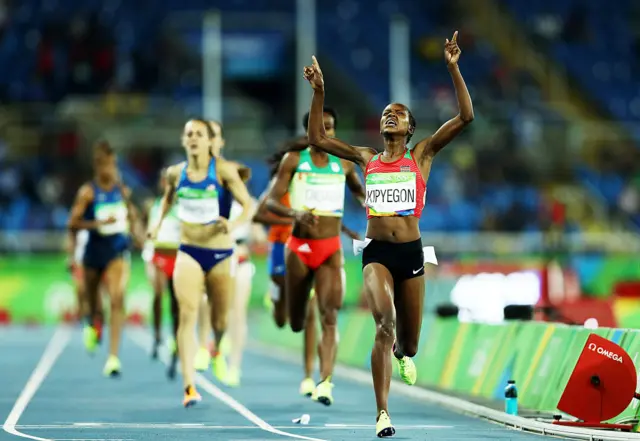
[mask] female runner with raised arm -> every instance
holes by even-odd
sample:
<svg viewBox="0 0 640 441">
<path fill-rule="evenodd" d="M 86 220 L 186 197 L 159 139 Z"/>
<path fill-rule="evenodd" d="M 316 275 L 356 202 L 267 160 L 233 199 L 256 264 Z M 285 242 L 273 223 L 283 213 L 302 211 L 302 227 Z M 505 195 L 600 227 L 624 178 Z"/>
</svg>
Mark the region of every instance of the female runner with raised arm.
<svg viewBox="0 0 640 441">
<path fill-rule="evenodd" d="M 388 413 L 388 395 L 392 371 L 391 360 L 392 352 L 399 365 L 400 375 L 406 384 L 415 384 L 417 374 L 412 358 L 417 352 L 421 327 L 425 286 L 424 279 L 424 259 L 419 224 L 426 197 L 426 184 L 434 157 L 445 146 L 455 138 L 474 117 L 472 102 L 458 66 L 460 54 L 456 30 L 451 41 L 447 39 L 444 46 L 444 57 L 455 87 L 459 109 L 458 115 L 448 121 L 431 136 L 417 143 L 412 150 L 407 145 L 415 130 L 416 122 L 407 106 L 396 103 L 389 104 L 383 111 L 380 123 L 380 132 L 383 136 L 385 147 L 380 155 L 370 148 L 352 146 L 326 135 L 323 120 L 324 84 L 322 72 L 315 56 L 311 66 L 305 67 L 304 75 L 314 89 L 309 120 L 309 142 L 330 154 L 358 163 L 365 174 L 368 224 L 362 259 L 365 293 L 376 324 L 376 337 L 371 357 L 372 373 L 377 406 L 376 434 L 380 437 L 392 436 L 395 432 Z"/>
<path fill-rule="evenodd" d="M 178 206 L 178 216 L 181 222 L 181 241 L 173 275 L 180 316 L 177 342 L 184 383 L 184 407 L 190 407 L 201 400 L 200 394 L 196 391 L 194 361 L 197 345 L 194 332 L 202 293 L 206 290 L 209 300 L 214 340 L 217 348 L 227 328 L 227 316 L 233 288 L 233 276 L 235 272 L 234 244 L 231 232 L 251 218 L 249 194 L 238 172 L 236 165 L 221 158 L 215 158 L 211 152 L 211 144 L 214 134 L 206 121 L 192 119 L 186 123 L 182 137 L 182 143 L 188 159 L 167 169 L 167 188 L 164 194 L 159 222 L 150 232 L 151 239 L 156 236 L 164 217 L 169 213 L 175 194 Z M 243 207 L 242 214 L 234 221 L 228 222 L 232 199 L 237 200 Z"/>
</svg>

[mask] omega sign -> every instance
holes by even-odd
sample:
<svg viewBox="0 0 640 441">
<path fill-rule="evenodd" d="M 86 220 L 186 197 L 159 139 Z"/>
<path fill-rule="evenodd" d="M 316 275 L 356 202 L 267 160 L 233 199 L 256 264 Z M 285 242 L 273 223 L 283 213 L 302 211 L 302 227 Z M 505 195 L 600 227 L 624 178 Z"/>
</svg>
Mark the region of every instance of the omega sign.
<svg viewBox="0 0 640 441">
<path fill-rule="evenodd" d="M 599 346 L 598 347 L 595 343 L 591 343 L 588 345 L 588 349 L 599 354 L 603 355 L 620 363 L 623 363 L 622 357 L 619 355 L 613 352 L 607 350 Z"/>
</svg>

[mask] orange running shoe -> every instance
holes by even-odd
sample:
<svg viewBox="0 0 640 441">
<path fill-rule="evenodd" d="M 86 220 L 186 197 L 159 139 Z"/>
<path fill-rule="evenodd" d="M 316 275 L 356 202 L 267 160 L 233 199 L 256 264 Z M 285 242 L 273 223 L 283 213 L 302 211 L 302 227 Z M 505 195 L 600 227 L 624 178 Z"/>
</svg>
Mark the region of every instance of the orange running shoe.
<svg viewBox="0 0 640 441">
<path fill-rule="evenodd" d="M 201 396 L 196 390 L 193 386 L 186 386 L 185 391 L 183 402 L 184 407 L 187 408 L 193 406 L 202 400 Z"/>
</svg>

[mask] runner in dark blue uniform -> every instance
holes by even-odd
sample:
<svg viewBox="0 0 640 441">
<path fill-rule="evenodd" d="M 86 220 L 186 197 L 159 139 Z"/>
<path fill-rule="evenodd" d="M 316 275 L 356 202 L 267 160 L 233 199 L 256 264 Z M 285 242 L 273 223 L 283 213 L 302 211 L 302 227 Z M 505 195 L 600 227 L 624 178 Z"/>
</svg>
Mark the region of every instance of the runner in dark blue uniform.
<svg viewBox="0 0 640 441">
<path fill-rule="evenodd" d="M 88 352 L 93 352 L 101 339 L 103 319 L 98 312 L 99 296 L 99 284 L 103 281 L 110 298 L 110 335 L 109 356 L 104 368 L 104 374 L 108 376 L 116 376 L 120 374 L 121 364 L 118 356 L 121 333 L 125 318 L 124 303 L 124 292 L 128 281 L 130 270 L 129 250 L 131 228 L 137 226 L 136 211 L 130 201 L 130 190 L 122 185 L 119 180 L 115 154 L 107 142 L 98 142 L 94 148 L 94 179 L 80 188 L 71 211 L 69 226 L 71 230 L 85 229 L 90 232 L 83 259 L 85 286 L 89 309 L 84 334 L 84 342 Z"/>
</svg>

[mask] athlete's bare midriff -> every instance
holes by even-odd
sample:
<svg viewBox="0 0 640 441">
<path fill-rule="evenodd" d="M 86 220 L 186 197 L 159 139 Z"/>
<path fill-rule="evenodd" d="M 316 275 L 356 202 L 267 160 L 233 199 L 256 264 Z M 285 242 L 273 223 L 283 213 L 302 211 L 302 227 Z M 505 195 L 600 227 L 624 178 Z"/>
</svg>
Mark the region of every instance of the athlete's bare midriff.
<svg viewBox="0 0 640 441">
<path fill-rule="evenodd" d="M 318 218 L 318 222 L 316 226 L 307 226 L 297 223 L 294 224 L 292 235 L 295 237 L 302 239 L 325 239 L 341 235 L 342 218 L 325 216 Z"/>
<path fill-rule="evenodd" d="M 181 244 L 190 245 L 204 248 L 219 249 L 230 249 L 234 247 L 234 242 L 230 234 L 218 232 L 220 227 L 214 223 L 205 225 L 197 224 L 191 224 L 183 222 L 181 224 Z"/>
<path fill-rule="evenodd" d="M 376 217 L 368 219 L 366 237 L 371 239 L 395 243 L 404 243 L 414 241 L 420 238 L 419 219 L 413 216 L 399 217 Z"/>
<path fill-rule="evenodd" d="M 178 250 L 175 248 L 170 248 L 154 247 L 154 252 L 167 256 L 173 256 L 177 255 Z"/>
</svg>

